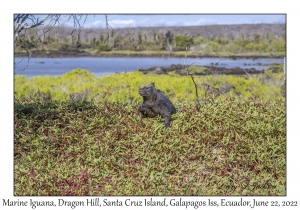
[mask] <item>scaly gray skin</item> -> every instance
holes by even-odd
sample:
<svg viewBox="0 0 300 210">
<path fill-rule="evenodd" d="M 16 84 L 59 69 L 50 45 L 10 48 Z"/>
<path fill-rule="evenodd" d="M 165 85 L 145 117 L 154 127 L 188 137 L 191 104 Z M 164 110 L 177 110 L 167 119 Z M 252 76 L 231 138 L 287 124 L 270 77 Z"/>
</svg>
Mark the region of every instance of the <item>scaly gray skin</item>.
<svg viewBox="0 0 300 210">
<path fill-rule="evenodd" d="M 159 114 L 164 118 L 165 122 L 165 128 L 170 127 L 171 115 L 176 113 L 176 110 L 173 104 L 160 90 L 155 88 L 154 83 L 150 83 L 152 84 L 145 84 L 141 86 L 140 85 L 139 93 L 143 98 L 143 102 L 138 109 L 139 115 L 143 118 L 149 117 L 151 118 L 155 117 Z"/>
</svg>

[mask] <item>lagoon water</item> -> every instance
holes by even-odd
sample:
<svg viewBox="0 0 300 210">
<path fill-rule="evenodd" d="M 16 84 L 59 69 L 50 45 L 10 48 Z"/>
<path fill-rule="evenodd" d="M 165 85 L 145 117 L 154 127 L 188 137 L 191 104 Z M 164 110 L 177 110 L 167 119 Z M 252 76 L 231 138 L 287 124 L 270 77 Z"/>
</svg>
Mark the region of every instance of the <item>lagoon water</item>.
<svg viewBox="0 0 300 210">
<path fill-rule="evenodd" d="M 208 66 L 212 64 L 228 68 L 238 67 L 243 68 L 254 68 L 257 70 L 263 70 L 268 68 L 271 64 L 275 63 L 279 64 L 283 63 L 283 59 L 277 58 L 242 59 L 216 58 L 187 58 L 186 60 L 183 58 L 97 58 L 91 57 L 69 58 L 36 58 L 24 59 L 16 57 L 14 58 L 15 66 L 15 75 L 23 75 L 27 77 L 50 75 L 48 76 L 62 75 L 74 69 L 80 68 L 85 69 L 93 73 L 97 76 L 110 75 L 116 73 L 127 72 L 131 72 L 137 69 L 143 68 L 147 68 L 155 66 L 169 66 L 172 64 L 179 64 L 194 65 L 202 65 Z"/>
</svg>

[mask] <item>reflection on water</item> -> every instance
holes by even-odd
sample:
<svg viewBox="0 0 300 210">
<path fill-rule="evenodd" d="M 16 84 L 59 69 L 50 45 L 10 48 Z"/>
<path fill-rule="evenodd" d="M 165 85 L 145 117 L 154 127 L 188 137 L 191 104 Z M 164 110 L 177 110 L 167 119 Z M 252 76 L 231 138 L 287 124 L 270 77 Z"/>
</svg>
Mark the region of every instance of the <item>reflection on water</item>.
<svg viewBox="0 0 300 210">
<path fill-rule="evenodd" d="M 15 75 L 23 75 L 27 77 L 51 75 L 49 76 L 62 75 L 74 69 L 80 68 L 85 69 L 93 73 L 97 76 L 109 75 L 118 72 L 120 73 L 125 71 L 130 72 L 142 68 L 147 68 L 155 66 L 169 66 L 172 64 L 184 64 L 184 58 L 97 58 L 86 57 L 82 58 L 31 58 L 28 63 L 28 59 L 15 58 Z M 262 70 L 267 69 L 270 64 L 274 63 L 283 64 L 283 59 L 266 58 L 254 59 L 240 59 L 216 58 L 187 58 L 185 62 L 186 65 L 205 65 L 207 66 L 212 64 L 223 67 L 228 68 L 238 67 L 243 68 L 254 68 L 257 70 Z M 28 67 L 26 69 L 27 63 Z"/>
</svg>

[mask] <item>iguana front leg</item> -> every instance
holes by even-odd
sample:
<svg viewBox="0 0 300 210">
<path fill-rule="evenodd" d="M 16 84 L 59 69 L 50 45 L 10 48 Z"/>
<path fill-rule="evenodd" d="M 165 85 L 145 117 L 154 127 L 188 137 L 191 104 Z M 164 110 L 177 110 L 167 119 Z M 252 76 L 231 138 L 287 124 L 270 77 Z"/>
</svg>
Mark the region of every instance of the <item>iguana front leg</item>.
<svg viewBox="0 0 300 210">
<path fill-rule="evenodd" d="M 138 110 L 138 112 L 140 116 L 140 117 L 144 118 L 148 117 L 152 118 L 150 117 L 154 117 L 157 115 L 143 103 L 144 104 L 141 104 Z"/>
</svg>

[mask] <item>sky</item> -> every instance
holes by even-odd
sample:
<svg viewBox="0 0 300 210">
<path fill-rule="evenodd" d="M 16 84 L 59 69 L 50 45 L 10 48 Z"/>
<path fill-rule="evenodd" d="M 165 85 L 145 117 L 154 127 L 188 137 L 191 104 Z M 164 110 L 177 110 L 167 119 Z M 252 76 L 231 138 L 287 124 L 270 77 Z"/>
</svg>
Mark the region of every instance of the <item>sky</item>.
<svg viewBox="0 0 300 210">
<path fill-rule="evenodd" d="M 136 27 L 150 27 L 161 26 L 159 27 L 168 26 L 195 26 L 206 25 L 239 24 L 245 24 L 268 23 L 286 23 L 286 15 L 284 14 L 246 14 L 237 14 L 233 15 L 219 14 L 212 15 L 212 14 L 203 15 L 193 14 L 158 14 L 139 14 L 141 15 L 133 14 L 124 14 L 120 15 L 112 14 L 107 15 L 109 25 L 113 28 Z M 85 28 L 105 28 L 106 26 L 105 15 L 92 15 L 91 13 L 88 17 L 84 25 Z M 72 25 L 71 21 L 69 24 Z"/>
</svg>

